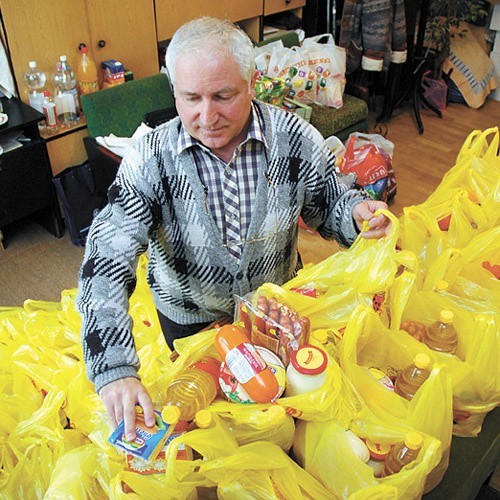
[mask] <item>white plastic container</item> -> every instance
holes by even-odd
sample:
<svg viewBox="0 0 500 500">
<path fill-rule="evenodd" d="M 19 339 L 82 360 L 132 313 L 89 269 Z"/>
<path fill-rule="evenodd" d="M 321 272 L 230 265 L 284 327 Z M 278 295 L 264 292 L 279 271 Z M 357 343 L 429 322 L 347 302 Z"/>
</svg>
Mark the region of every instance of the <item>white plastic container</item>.
<svg viewBox="0 0 500 500">
<path fill-rule="evenodd" d="M 313 391 L 323 386 L 326 379 L 326 371 L 328 363 L 328 359 L 326 353 L 321 349 L 312 345 L 307 344 L 292 353 L 286 373 L 286 382 L 285 397 L 300 395 Z"/>
</svg>

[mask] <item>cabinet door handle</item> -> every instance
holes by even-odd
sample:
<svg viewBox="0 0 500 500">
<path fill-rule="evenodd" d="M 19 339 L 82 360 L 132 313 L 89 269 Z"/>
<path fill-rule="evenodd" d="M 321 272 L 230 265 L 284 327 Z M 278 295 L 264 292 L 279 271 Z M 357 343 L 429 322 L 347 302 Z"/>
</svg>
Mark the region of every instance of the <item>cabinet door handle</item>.
<svg viewBox="0 0 500 500">
<path fill-rule="evenodd" d="M 106 41 L 101 39 L 101 40 L 98 41 L 98 46 L 101 48 L 105 47 L 106 43 Z"/>
</svg>

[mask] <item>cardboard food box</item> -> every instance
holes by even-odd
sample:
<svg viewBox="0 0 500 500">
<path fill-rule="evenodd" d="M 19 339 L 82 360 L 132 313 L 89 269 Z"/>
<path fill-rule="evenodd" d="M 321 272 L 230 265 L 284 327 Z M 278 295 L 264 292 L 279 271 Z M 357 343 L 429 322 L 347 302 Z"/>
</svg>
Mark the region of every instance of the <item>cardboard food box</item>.
<svg viewBox="0 0 500 500">
<path fill-rule="evenodd" d="M 156 424 L 151 429 L 145 425 L 142 407 L 136 404 L 136 437 L 134 441 L 128 441 L 125 436 L 124 421 L 119 424 L 108 440 L 113 445 L 129 454 L 142 459 L 150 460 L 155 458 L 163 447 L 167 439 L 174 429 L 175 425 L 169 425 L 162 420 L 160 412 L 155 411 Z"/>
</svg>

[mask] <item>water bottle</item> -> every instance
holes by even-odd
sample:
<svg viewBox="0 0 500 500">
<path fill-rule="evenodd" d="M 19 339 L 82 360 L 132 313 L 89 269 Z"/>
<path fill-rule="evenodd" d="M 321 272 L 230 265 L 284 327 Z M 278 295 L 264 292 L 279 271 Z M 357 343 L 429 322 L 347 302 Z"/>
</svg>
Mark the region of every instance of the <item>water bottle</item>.
<svg viewBox="0 0 500 500">
<path fill-rule="evenodd" d="M 40 112 L 43 112 L 43 106 L 44 98 L 43 89 L 46 83 L 46 74 L 37 67 L 36 61 L 31 61 L 28 63 L 29 69 L 25 72 L 24 77 L 25 82 L 28 88 L 28 97 L 30 106 L 36 109 Z"/>
<path fill-rule="evenodd" d="M 433 350 L 444 353 L 455 354 L 458 344 L 458 338 L 457 333 L 453 325 L 453 321 L 454 315 L 452 311 L 444 309 L 440 313 L 439 320 L 429 326 L 423 340 L 428 347 Z"/>
<path fill-rule="evenodd" d="M 198 411 L 207 408 L 217 395 L 218 389 L 218 377 L 220 366 L 220 362 L 214 358 L 206 357 L 190 367 L 173 380 L 167 388 L 164 402 L 166 407 L 178 407 L 180 412 L 179 417 L 180 420 L 190 421 L 194 419 Z"/>
<path fill-rule="evenodd" d="M 397 378 L 396 378 L 394 391 L 401 396 L 408 400 L 412 399 L 419 388 L 426 381 L 430 374 L 430 359 L 428 355 L 423 353 L 419 353 L 414 357 L 414 362 L 398 374 Z"/>
<path fill-rule="evenodd" d="M 404 442 L 396 445 L 391 449 L 387 455 L 385 460 L 384 475 L 386 476 L 398 473 L 403 467 L 416 459 L 422 446 L 423 440 L 422 436 L 418 432 L 411 431 L 406 436 Z"/>
<path fill-rule="evenodd" d="M 79 105 L 78 92 L 76 88 L 76 79 L 72 68 L 68 63 L 65 55 L 62 55 L 56 66 L 56 70 L 54 76 L 54 83 L 57 89 L 57 94 L 55 100 L 56 108 L 58 111 L 58 117 L 61 123 L 70 126 L 76 123 L 79 118 Z"/>
</svg>

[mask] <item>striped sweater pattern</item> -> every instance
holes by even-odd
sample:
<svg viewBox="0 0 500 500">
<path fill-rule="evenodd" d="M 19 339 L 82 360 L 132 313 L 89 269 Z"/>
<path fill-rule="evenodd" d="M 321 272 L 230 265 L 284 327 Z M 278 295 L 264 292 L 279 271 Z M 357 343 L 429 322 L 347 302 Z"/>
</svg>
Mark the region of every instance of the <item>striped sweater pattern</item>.
<svg viewBox="0 0 500 500">
<path fill-rule="evenodd" d="M 95 384 L 96 390 L 115 380 L 126 377 L 138 377 L 139 362 L 132 333 L 132 321 L 128 312 L 129 298 L 135 289 L 137 260 L 142 253 L 149 251 L 147 278 L 156 308 L 172 320 L 181 324 L 208 322 L 234 313 L 234 295 L 243 296 L 266 282 L 281 284 L 291 279 L 301 266 L 297 246 L 299 216 L 326 239 L 336 239 L 342 246 L 349 246 L 358 235 L 352 217 L 352 206 L 369 197 L 366 193 L 353 188 L 355 177 L 335 174 L 335 158 L 316 129 L 297 116 L 270 105 L 254 102 L 265 130 L 267 163 L 259 166 L 259 178 L 250 224 L 239 260 L 235 259 L 224 245 L 219 231 L 205 204 L 205 189 L 200 180 L 192 152 L 188 149 L 177 155 L 177 146 L 180 124 L 179 117 L 161 125 L 145 136 L 123 160 L 117 176 L 108 193 L 108 204 L 94 219 L 87 240 L 76 304 L 82 318 L 82 342 L 88 377 Z"/>
</svg>

